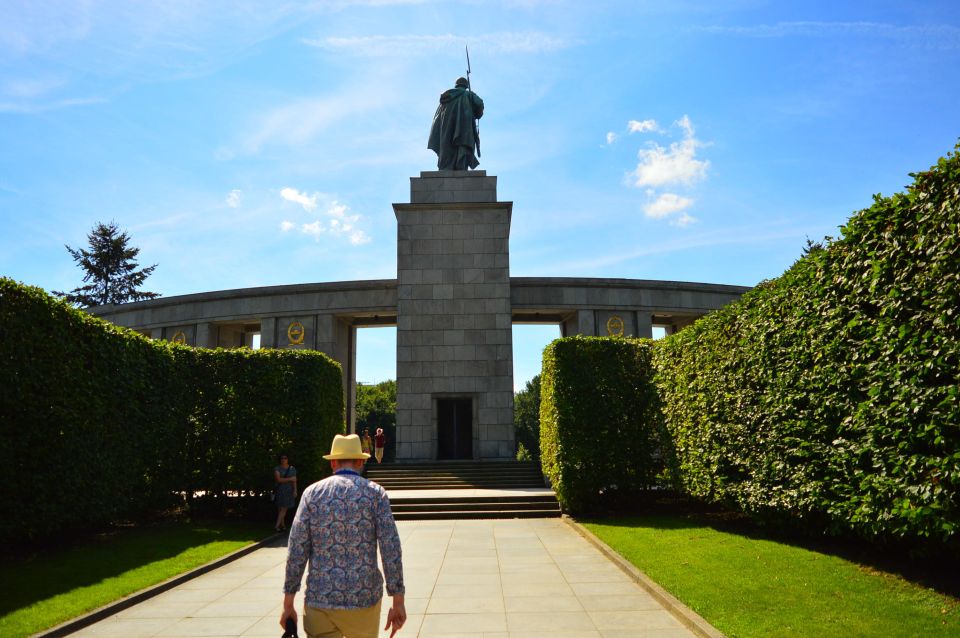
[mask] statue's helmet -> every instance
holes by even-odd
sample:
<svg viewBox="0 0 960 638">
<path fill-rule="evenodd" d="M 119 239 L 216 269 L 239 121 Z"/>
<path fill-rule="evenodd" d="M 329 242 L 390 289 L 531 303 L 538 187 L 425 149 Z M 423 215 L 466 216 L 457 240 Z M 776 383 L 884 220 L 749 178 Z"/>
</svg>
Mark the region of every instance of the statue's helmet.
<svg viewBox="0 0 960 638">
<path fill-rule="evenodd" d="M 457 87 L 467 87 L 468 85 L 468 81 L 465 77 L 460 77 L 456 80 L 455 85 Z"/>
</svg>

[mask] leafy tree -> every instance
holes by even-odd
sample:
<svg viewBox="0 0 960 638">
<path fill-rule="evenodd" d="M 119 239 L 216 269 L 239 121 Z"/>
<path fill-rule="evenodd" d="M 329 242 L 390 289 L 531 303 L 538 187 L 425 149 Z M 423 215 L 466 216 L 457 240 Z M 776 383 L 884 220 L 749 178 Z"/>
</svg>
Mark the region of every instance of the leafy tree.
<svg viewBox="0 0 960 638">
<path fill-rule="evenodd" d="M 514 419 L 515 435 L 518 447 L 521 446 L 531 454 L 534 459 L 540 459 L 540 409 L 541 381 L 539 373 L 528 381 L 524 389 L 515 394 Z"/>
<path fill-rule="evenodd" d="M 82 280 L 88 283 L 68 293 L 54 291 L 55 295 L 63 297 L 70 303 L 84 307 L 108 304 L 115 304 L 157 298 L 159 293 L 139 291 L 145 280 L 156 268 L 156 264 L 139 270 L 136 258 L 140 249 L 128 246 L 131 237 L 125 232 L 121 232 L 115 221 L 108 224 L 98 223 L 88 235 L 89 251 L 83 248 L 75 249 L 65 246 L 74 260 L 86 272 Z"/>
<path fill-rule="evenodd" d="M 394 460 L 396 447 L 396 381 L 389 380 L 373 385 L 358 384 L 356 396 L 356 431 L 362 435 L 364 428 L 369 429 L 372 438 L 375 434 L 377 428 L 383 428 L 387 440 L 384 452 L 384 460 Z"/>
</svg>

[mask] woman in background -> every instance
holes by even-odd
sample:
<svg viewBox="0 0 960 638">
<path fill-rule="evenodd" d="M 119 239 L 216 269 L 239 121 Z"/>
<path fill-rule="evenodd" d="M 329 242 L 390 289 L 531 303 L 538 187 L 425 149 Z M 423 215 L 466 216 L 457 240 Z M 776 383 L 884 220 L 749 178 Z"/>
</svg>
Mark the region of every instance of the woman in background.
<svg viewBox="0 0 960 638">
<path fill-rule="evenodd" d="M 361 440 L 362 452 L 371 455 L 373 451 L 373 441 L 370 436 L 369 429 L 365 427 Z"/>
<path fill-rule="evenodd" d="M 275 487 L 274 494 L 274 500 L 278 509 L 278 513 L 274 529 L 279 532 L 286 529 L 286 515 L 288 510 L 295 507 L 297 495 L 297 486 L 296 469 L 290 465 L 287 454 L 280 454 L 279 459 L 279 465 L 274 468 Z"/>
</svg>

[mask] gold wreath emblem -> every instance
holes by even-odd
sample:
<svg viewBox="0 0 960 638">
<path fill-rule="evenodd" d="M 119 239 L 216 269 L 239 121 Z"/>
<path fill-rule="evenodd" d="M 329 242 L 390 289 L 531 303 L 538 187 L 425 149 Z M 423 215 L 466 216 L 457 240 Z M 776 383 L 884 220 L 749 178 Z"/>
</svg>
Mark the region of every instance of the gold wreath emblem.
<svg viewBox="0 0 960 638">
<path fill-rule="evenodd" d="M 298 321 L 294 321 L 288 327 L 287 334 L 290 345 L 298 345 L 303 344 L 305 336 L 305 330 L 303 324 Z"/>
<path fill-rule="evenodd" d="M 172 342 L 177 344 L 186 345 L 186 337 L 184 331 L 177 331 L 173 336 L 171 340 Z"/>
<path fill-rule="evenodd" d="M 623 336 L 624 332 L 624 322 L 621 317 L 614 315 L 607 320 L 606 325 L 608 335 L 616 337 Z"/>
</svg>

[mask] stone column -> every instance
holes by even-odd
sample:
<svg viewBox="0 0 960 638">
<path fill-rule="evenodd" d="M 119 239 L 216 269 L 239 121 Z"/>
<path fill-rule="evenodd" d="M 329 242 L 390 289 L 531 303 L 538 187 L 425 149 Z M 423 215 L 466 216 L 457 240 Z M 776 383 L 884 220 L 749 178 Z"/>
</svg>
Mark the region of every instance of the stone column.
<svg viewBox="0 0 960 638">
<path fill-rule="evenodd" d="M 276 319 L 272 317 L 260 318 L 261 330 L 261 348 L 276 348 Z"/>
<path fill-rule="evenodd" d="M 643 338 L 653 339 L 653 335 L 652 312 L 639 311 L 636 313 L 637 321 L 637 329 L 636 336 Z"/>
<path fill-rule="evenodd" d="M 577 335 L 592 336 L 597 336 L 596 319 L 594 310 L 577 310 L 563 322 L 563 332 L 564 336 L 573 336 Z"/>
<path fill-rule="evenodd" d="M 497 202 L 495 177 L 487 177 L 485 171 L 429 171 L 411 179 L 411 204 L 393 204 L 398 223 L 397 450 L 398 459 L 435 459 L 437 452 L 436 401 L 445 398 L 471 398 L 474 406 L 473 451 L 474 458 L 512 458 L 515 452 L 513 419 L 512 332 L 509 267 L 509 232 L 512 202 Z"/>
</svg>

